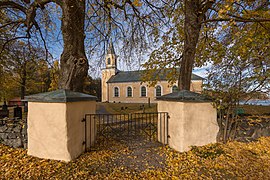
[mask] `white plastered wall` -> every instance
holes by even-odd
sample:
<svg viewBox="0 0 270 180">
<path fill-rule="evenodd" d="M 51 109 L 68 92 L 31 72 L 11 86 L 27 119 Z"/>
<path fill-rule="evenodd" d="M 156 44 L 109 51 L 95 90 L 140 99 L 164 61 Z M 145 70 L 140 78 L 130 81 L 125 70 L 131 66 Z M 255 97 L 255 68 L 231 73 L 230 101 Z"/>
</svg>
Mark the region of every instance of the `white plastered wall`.
<svg viewBox="0 0 270 180">
<path fill-rule="evenodd" d="M 85 141 L 85 123 L 83 122 L 82 121 L 86 113 L 87 114 L 95 114 L 96 110 L 96 102 L 94 101 L 82 101 L 80 102 L 68 102 L 67 105 L 67 116 L 66 116 L 68 124 L 67 128 L 68 138 L 68 150 L 71 155 L 72 155 L 71 159 L 75 159 L 77 157 L 84 151 L 84 148 L 83 141 Z M 87 126 L 88 124 L 87 131 L 87 145 L 89 148 L 90 144 L 90 132 L 92 133 L 91 140 L 92 143 L 94 140 L 94 131 L 90 131 L 90 121 L 87 121 Z M 93 121 L 92 123 L 92 129 L 93 127 Z"/>
<path fill-rule="evenodd" d="M 210 102 L 186 102 L 164 101 L 158 101 L 158 112 L 168 112 L 170 117 L 168 121 L 168 136 L 169 134 L 168 142 L 169 146 L 178 151 L 183 152 L 189 150 L 191 146 L 200 146 L 216 142 L 216 138 L 219 128 L 217 122 L 217 113 L 215 109 Z M 163 134 L 165 132 L 158 132 L 159 134 L 162 133 Z"/>
<path fill-rule="evenodd" d="M 81 102 L 58 103 L 53 103 L 31 102 L 28 103 L 28 154 L 37 157 L 41 158 L 68 161 L 72 160 L 79 156 L 84 150 L 84 146 L 83 143 L 85 135 L 84 134 L 84 123 L 80 121 L 82 121 L 84 114 L 89 113 L 95 113 L 96 107 L 96 101 L 79 101 Z"/>
</svg>

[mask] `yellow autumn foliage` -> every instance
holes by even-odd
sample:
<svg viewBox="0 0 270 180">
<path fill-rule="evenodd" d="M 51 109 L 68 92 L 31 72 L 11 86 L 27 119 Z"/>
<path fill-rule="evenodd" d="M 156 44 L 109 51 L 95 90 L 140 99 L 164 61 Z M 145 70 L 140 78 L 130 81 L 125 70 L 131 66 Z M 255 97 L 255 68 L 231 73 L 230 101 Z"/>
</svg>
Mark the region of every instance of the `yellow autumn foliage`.
<svg viewBox="0 0 270 180">
<path fill-rule="evenodd" d="M 114 142 L 113 145 L 115 148 L 109 150 L 108 148 L 101 148 L 96 151 L 83 154 L 77 160 L 67 163 L 59 161 L 41 159 L 33 157 L 27 155 L 26 150 L 20 149 L 13 149 L 0 144 L 0 177 L 4 179 L 47 179 L 51 178 L 56 179 L 237 179 L 270 179 L 270 137 L 263 137 L 256 142 L 246 143 L 234 142 L 230 142 L 226 144 L 211 144 L 200 147 L 192 147 L 190 151 L 183 153 L 177 152 L 166 146 L 148 148 L 149 151 L 165 157 L 166 161 L 161 168 L 154 168 L 150 163 L 141 161 L 137 163 L 143 163 L 149 165 L 143 171 L 139 171 L 126 166 L 125 163 L 121 164 L 113 164 L 114 160 L 126 155 L 124 161 L 132 163 L 139 160 L 135 157 L 130 155 L 133 149 L 130 149 L 120 142 Z"/>
</svg>

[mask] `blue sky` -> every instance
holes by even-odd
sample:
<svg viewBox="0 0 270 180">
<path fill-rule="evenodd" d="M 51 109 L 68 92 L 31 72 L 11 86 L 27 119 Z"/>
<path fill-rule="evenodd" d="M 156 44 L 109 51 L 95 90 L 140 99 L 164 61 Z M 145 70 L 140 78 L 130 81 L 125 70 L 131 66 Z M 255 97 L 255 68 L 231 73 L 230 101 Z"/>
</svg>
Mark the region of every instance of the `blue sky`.
<svg viewBox="0 0 270 180">
<path fill-rule="evenodd" d="M 91 58 L 88 54 L 89 63 L 90 67 L 93 67 L 94 71 L 90 68 L 89 73 L 93 78 L 101 77 L 101 69 L 105 67 L 95 67 L 96 62 L 94 61 L 99 61 L 93 57 Z M 128 65 L 128 63 L 120 57 L 120 59 L 118 62 L 118 69 L 123 71 L 136 70 L 141 69 L 138 61 L 137 63 L 130 65 Z M 54 58 L 59 60 L 63 49 L 61 42 L 55 42 L 50 48 L 50 52 L 51 52 Z M 202 77 L 206 78 L 207 76 L 207 67 L 208 69 L 210 65 L 199 68 L 194 68 L 193 73 Z M 147 61 L 148 57 L 149 56 L 145 56 L 143 62 Z M 104 66 L 104 62 L 103 65 L 101 66 Z M 104 61 L 105 63 L 105 58 Z"/>
</svg>

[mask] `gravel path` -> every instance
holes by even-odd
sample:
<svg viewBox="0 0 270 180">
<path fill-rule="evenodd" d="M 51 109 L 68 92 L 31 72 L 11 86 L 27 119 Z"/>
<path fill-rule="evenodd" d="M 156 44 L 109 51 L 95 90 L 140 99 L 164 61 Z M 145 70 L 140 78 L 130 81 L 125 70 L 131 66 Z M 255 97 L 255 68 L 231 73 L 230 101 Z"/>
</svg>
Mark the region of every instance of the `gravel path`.
<svg viewBox="0 0 270 180">
<path fill-rule="evenodd" d="M 161 152 L 162 144 L 156 141 L 152 141 L 142 138 L 144 137 L 133 138 L 129 138 L 123 137 L 119 139 L 114 139 L 104 143 L 99 149 L 96 149 L 96 151 L 103 150 L 110 150 L 119 153 L 115 157 L 110 159 L 105 166 L 108 168 L 118 167 L 122 167 L 128 170 L 133 171 L 139 172 L 148 169 L 154 170 L 159 169 L 165 169 L 165 159 L 166 159 L 165 155 Z"/>
<path fill-rule="evenodd" d="M 106 163 L 105 167 L 109 169 L 115 167 L 122 167 L 131 171 L 135 171 L 139 172 L 148 169 L 153 169 L 151 170 L 160 169 L 165 169 L 165 156 L 160 150 L 163 146 L 162 144 L 154 140 L 149 140 L 144 137 L 140 137 L 136 136 L 130 137 L 123 136 L 121 137 L 116 137 L 113 139 L 103 141 L 100 143 L 98 143 L 94 149 L 97 151 L 104 150 L 110 150 L 118 154 L 113 158 L 109 159 Z M 97 110 L 97 113 L 102 114 L 109 114 L 104 106 L 100 105 Z M 105 168 L 103 166 L 99 168 Z"/>
</svg>

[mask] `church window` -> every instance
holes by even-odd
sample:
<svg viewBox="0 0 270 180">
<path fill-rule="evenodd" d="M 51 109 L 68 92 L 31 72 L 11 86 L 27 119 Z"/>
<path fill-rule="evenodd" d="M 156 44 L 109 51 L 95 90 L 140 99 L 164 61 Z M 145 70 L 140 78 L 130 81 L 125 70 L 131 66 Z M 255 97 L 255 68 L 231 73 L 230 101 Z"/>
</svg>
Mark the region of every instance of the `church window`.
<svg viewBox="0 0 270 180">
<path fill-rule="evenodd" d="M 146 88 L 147 87 L 143 86 L 141 88 L 141 97 L 146 97 Z"/>
<path fill-rule="evenodd" d="M 179 90 L 177 86 L 175 84 L 172 88 L 172 92 L 175 93 L 173 92 L 178 92 Z"/>
<path fill-rule="evenodd" d="M 157 86 L 156 87 L 156 97 L 161 96 L 162 92 L 161 94 L 161 86 L 159 85 Z"/>
<path fill-rule="evenodd" d="M 131 87 L 127 87 L 127 97 L 132 97 L 132 88 Z"/>
<path fill-rule="evenodd" d="M 109 57 L 107 60 L 107 64 L 110 65 L 111 63 L 111 59 Z"/>
<path fill-rule="evenodd" d="M 118 87 L 114 87 L 114 97 L 119 97 L 119 88 Z"/>
</svg>

